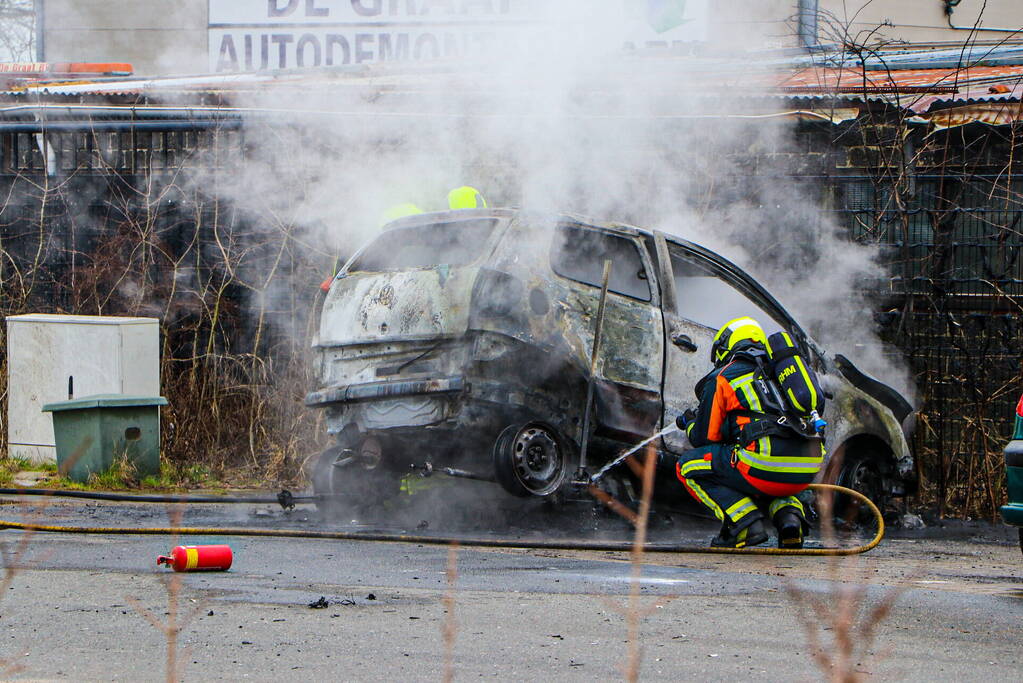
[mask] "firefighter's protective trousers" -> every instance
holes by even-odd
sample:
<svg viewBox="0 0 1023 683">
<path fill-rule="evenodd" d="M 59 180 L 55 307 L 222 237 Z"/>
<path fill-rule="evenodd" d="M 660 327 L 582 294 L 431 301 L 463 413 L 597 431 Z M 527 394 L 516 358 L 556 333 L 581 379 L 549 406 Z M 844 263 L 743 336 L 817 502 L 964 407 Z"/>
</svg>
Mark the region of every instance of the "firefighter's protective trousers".
<svg viewBox="0 0 1023 683">
<path fill-rule="evenodd" d="M 795 496 L 813 481 L 823 462 L 824 452 L 820 440 L 772 435 L 744 444 L 738 444 L 742 428 L 762 412 L 762 402 L 753 382 L 757 368 L 752 361 L 739 357 L 701 379 L 695 389 L 700 400 L 695 419 L 685 429 L 693 447 L 678 458 L 676 474 L 691 495 L 710 509 L 720 519 L 739 529 L 762 517 L 756 501 L 770 498 L 770 516 L 789 505 L 803 514 L 803 507 Z"/>
</svg>

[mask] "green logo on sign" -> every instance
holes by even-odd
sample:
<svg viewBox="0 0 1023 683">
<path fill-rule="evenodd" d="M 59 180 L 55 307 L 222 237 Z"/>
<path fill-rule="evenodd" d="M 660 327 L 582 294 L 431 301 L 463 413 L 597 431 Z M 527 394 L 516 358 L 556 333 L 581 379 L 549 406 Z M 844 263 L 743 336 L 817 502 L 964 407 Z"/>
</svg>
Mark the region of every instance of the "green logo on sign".
<svg viewBox="0 0 1023 683">
<path fill-rule="evenodd" d="M 661 33 L 677 27 L 688 21 L 685 17 L 686 0 L 647 0 L 647 18 L 650 25 L 656 32 Z"/>
</svg>

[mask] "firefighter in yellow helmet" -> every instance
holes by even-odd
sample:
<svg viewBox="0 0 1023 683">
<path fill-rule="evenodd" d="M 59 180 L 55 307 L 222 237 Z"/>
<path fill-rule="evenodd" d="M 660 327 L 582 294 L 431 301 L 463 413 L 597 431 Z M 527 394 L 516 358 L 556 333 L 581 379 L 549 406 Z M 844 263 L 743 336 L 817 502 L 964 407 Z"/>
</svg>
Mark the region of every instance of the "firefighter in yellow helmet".
<svg viewBox="0 0 1023 683">
<path fill-rule="evenodd" d="M 802 504 L 795 496 L 812 483 L 823 462 L 823 440 L 785 428 L 772 412 L 764 383 L 757 380 L 764 363 L 756 358 L 766 358 L 768 339 L 760 325 L 752 318 L 742 317 L 727 322 L 714 337 L 711 354 L 715 368 L 696 385 L 699 408 L 687 411 L 677 419 L 678 426 L 686 432 L 693 447 L 678 458 L 676 474 L 691 495 L 710 509 L 722 523 L 721 531 L 711 542 L 712 546 L 738 548 L 760 544 L 768 539 L 759 502 L 764 503 L 778 531 L 779 548 L 801 548 L 807 525 Z"/>
<path fill-rule="evenodd" d="M 386 224 L 390 222 L 404 217 L 423 213 L 423 210 L 413 203 L 406 202 L 389 207 L 382 216 L 382 223 Z"/>
<path fill-rule="evenodd" d="M 448 208 L 452 210 L 482 208 L 487 208 L 487 202 L 479 190 L 470 186 L 460 186 L 449 191 L 447 197 Z M 382 223 L 386 223 L 409 216 L 424 213 L 423 209 L 411 202 L 406 202 L 389 207 L 382 216 Z"/>
<path fill-rule="evenodd" d="M 449 208 L 453 210 L 462 209 L 487 208 L 488 206 L 482 194 L 475 188 L 468 186 L 462 186 L 451 190 L 448 194 L 448 202 Z"/>
</svg>

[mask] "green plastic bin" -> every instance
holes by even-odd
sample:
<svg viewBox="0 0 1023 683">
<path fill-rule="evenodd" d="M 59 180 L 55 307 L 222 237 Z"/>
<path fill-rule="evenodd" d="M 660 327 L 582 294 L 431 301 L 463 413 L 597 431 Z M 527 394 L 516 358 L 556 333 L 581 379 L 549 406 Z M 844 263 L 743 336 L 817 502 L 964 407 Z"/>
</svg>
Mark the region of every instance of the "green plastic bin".
<svg viewBox="0 0 1023 683">
<path fill-rule="evenodd" d="M 52 413 L 58 470 L 74 481 L 86 482 L 92 473 L 101 473 L 109 470 L 113 463 L 124 456 L 134 465 L 140 477 L 159 474 L 160 436 L 159 407 L 168 403 L 164 397 L 151 397 L 116 394 L 101 394 L 46 404 L 41 410 Z"/>
</svg>

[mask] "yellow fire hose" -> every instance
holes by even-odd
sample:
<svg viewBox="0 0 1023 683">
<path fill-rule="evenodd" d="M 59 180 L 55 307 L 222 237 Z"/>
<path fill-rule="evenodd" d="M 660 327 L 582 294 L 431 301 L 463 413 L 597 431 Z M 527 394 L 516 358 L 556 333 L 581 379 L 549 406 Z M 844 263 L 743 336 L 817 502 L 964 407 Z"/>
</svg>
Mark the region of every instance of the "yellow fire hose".
<svg viewBox="0 0 1023 683">
<path fill-rule="evenodd" d="M 150 535 L 212 535 L 299 538 L 448 545 L 458 543 L 466 546 L 538 549 L 621 551 L 633 551 L 633 544 L 626 541 L 527 540 L 486 538 L 463 538 L 386 533 L 304 530 L 300 529 L 266 529 L 227 527 L 92 527 L 35 524 L 0 520 L 0 529 L 13 529 L 25 531 L 94 534 Z M 875 504 L 862 494 L 849 488 L 828 484 L 811 484 L 809 488 L 820 491 L 829 490 L 851 496 L 867 506 L 877 521 L 876 535 L 866 544 L 849 548 L 814 548 L 790 549 L 752 547 L 739 549 L 689 545 L 648 543 L 643 547 L 646 552 L 704 553 L 725 554 L 768 555 L 845 556 L 864 553 L 876 547 L 883 538 L 885 528 L 882 514 Z"/>
</svg>

